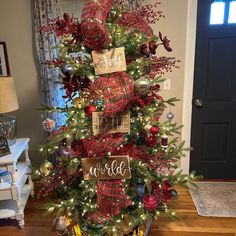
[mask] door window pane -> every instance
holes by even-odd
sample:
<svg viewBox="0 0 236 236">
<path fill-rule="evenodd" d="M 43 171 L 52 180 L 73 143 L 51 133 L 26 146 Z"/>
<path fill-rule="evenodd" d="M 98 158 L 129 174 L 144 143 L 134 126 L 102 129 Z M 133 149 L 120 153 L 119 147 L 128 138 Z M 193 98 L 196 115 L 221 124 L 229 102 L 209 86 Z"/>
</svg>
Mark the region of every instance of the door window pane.
<svg viewBox="0 0 236 236">
<path fill-rule="evenodd" d="M 212 25 L 217 24 L 223 24 L 224 22 L 225 3 L 223 2 L 217 1 L 211 4 L 210 20 L 210 24 Z"/>
<path fill-rule="evenodd" d="M 229 16 L 228 23 L 236 23 L 236 1 L 232 1 L 231 3 L 230 1 Z"/>
</svg>

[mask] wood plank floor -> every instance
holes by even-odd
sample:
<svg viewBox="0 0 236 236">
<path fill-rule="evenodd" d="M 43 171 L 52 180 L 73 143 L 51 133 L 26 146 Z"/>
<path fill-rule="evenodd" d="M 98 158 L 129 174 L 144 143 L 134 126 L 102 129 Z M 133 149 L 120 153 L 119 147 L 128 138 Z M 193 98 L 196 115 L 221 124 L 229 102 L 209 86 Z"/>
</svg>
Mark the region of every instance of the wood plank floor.
<svg viewBox="0 0 236 236">
<path fill-rule="evenodd" d="M 226 218 L 206 217 L 202 217 L 198 216 L 196 210 L 189 193 L 186 189 L 182 188 L 178 188 L 179 199 L 174 201 L 170 204 L 172 208 L 176 210 L 180 217 L 179 221 L 172 222 L 164 217 L 160 217 L 158 221 L 153 226 L 151 231 L 150 236 L 236 236 L 236 218 Z M 53 218 L 52 216 L 44 217 L 42 216 L 43 210 L 40 209 L 45 199 L 34 198 L 29 200 L 25 212 L 25 220 L 26 224 L 24 229 L 19 229 L 15 226 L 13 221 L 5 222 L 0 228 L 0 236 L 54 236 L 57 234 L 55 232 L 51 232 Z"/>
</svg>

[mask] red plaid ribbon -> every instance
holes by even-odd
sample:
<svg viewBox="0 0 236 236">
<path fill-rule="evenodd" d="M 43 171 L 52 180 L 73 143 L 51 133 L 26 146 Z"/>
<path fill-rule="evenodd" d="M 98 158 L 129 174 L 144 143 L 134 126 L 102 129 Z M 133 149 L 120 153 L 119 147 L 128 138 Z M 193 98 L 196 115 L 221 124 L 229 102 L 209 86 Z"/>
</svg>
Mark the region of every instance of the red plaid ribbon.
<svg viewBox="0 0 236 236">
<path fill-rule="evenodd" d="M 81 17 L 82 24 L 81 25 L 81 31 L 83 36 L 83 40 L 86 46 L 90 48 L 95 50 L 99 50 L 104 49 L 105 45 L 109 43 L 110 39 L 109 34 L 105 26 L 105 22 L 107 15 L 112 7 L 114 2 L 113 0 L 98 0 L 96 1 L 91 1 L 87 3 L 83 9 Z"/>
<path fill-rule="evenodd" d="M 125 139 L 123 134 L 121 134 L 118 136 L 116 136 L 112 134 L 108 134 L 106 135 L 98 135 L 88 139 L 87 140 L 85 139 L 82 141 L 88 157 L 104 157 L 107 153 L 108 152 L 114 153 L 117 149 L 124 141 Z"/>
<path fill-rule="evenodd" d="M 121 148 L 114 154 L 119 155 L 129 155 L 130 158 L 138 159 L 143 161 L 144 162 L 148 162 L 150 160 L 151 156 L 147 151 L 144 146 L 138 146 L 133 142 L 130 143 L 125 145 Z"/>
<path fill-rule="evenodd" d="M 100 21 L 100 23 L 104 23 L 106 19 L 107 15 L 112 7 L 114 3 L 114 0 L 98 0 L 94 1 L 89 1 L 84 7 L 81 16 L 81 21 L 83 22 L 88 20 L 89 19 L 94 19 L 98 21 Z"/>
<path fill-rule="evenodd" d="M 94 91 L 101 91 L 102 94 L 105 102 L 105 106 L 104 115 L 107 116 L 112 116 L 118 114 L 116 113 L 121 113 L 126 109 L 131 100 L 133 100 L 134 96 L 134 82 L 132 78 L 128 76 L 125 72 L 120 72 L 113 75 L 115 76 L 112 77 L 101 77 L 92 85 L 91 89 Z"/>
<path fill-rule="evenodd" d="M 118 24 L 124 26 L 128 26 L 128 27 L 137 29 L 145 33 L 149 36 L 152 37 L 153 35 L 153 31 L 151 27 L 149 25 L 138 12 L 134 11 L 126 11 L 123 16 L 118 22 Z"/>
<path fill-rule="evenodd" d="M 89 220 L 93 222 L 99 223 L 101 224 L 105 222 L 105 221 L 109 221 L 112 217 L 120 214 L 123 208 L 125 208 L 132 204 L 132 201 L 127 199 L 127 196 L 123 191 L 121 187 L 121 180 L 98 180 L 96 188 L 97 188 L 97 200 L 98 210 L 90 216 Z"/>
</svg>

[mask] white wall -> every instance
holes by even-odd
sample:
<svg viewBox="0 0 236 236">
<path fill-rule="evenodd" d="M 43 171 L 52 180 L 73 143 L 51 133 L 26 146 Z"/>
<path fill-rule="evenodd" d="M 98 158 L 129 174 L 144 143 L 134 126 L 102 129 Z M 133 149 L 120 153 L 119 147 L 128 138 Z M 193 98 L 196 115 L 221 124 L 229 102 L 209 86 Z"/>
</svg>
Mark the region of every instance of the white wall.
<svg viewBox="0 0 236 236">
<path fill-rule="evenodd" d="M 17 117 L 18 137 L 30 137 L 31 140 L 30 145 L 30 157 L 34 164 L 40 163 L 39 156 L 37 152 L 37 145 L 46 141 L 45 140 L 44 133 L 41 128 L 41 124 L 40 113 L 34 109 L 40 106 L 40 100 L 37 73 L 37 67 L 36 63 L 32 27 L 31 4 L 31 0 L 0 0 L 0 41 L 5 41 L 7 45 L 8 56 L 9 60 L 11 74 L 15 80 L 16 89 L 20 108 L 14 113 Z"/>
</svg>

